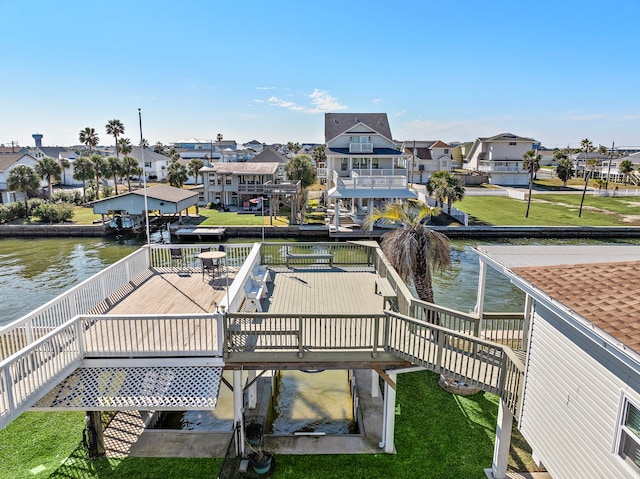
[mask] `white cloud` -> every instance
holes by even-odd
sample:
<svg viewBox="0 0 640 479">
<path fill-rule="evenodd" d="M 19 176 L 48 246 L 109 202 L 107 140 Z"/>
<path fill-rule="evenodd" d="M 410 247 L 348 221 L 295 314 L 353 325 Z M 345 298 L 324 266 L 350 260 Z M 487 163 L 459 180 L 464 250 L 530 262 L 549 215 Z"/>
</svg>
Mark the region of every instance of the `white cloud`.
<svg viewBox="0 0 640 479">
<path fill-rule="evenodd" d="M 382 100 L 380 98 L 376 98 L 371 101 L 374 103 L 380 103 Z"/>
<path fill-rule="evenodd" d="M 311 106 L 305 106 L 274 96 L 272 96 L 266 100 L 270 105 L 285 108 L 294 111 L 298 111 L 311 114 L 339 110 L 343 110 L 347 108 L 346 106 L 341 104 L 338 100 L 325 91 L 315 89 L 312 93 L 304 95 L 311 99 Z"/>
<path fill-rule="evenodd" d="M 273 86 L 264 86 L 262 87 L 256 87 L 256 90 L 274 90 L 277 88 Z"/>
<path fill-rule="evenodd" d="M 399 117 L 404 115 L 405 113 L 406 115 L 406 110 L 402 110 L 397 112 L 393 115 L 396 117 Z"/>
</svg>

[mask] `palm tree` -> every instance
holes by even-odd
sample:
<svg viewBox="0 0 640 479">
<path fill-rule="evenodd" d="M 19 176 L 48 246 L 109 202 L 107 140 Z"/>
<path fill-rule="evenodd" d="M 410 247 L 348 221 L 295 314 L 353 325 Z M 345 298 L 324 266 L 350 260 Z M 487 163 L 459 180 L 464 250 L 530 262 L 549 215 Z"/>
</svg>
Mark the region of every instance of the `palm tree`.
<svg viewBox="0 0 640 479">
<path fill-rule="evenodd" d="M 449 239 L 442 233 L 432 230 L 425 223 L 425 219 L 439 214 L 439 208 L 432 207 L 421 201 L 413 202 L 389 203 L 382 209 L 375 209 L 365 222 L 368 227 L 378 220 L 389 223 L 401 223 L 402 227 L 390 231 L 382 236 L 381 247 L 386 257 L 404 281 L 412 283 L 420 300 L 433 303 L 434 299 L 432 280 L 432 270 L 440 270 L 449 266 L 450 262 Z"/>
<path fill-rule="evenodd" d="M 79 141 L 84 144 L 89 148 L 89 152 L 91 155 L 92 150 L 97 146 L 99 142 L 99 138 L 97 133 L 94 128 L 89 127 L 85 127 L 84 129 L 80 131 L 79 136 Z"/>
<path fill-rule="evenodd" d="M 526 212 L 525 217 L 528 218 L 530 208 L 531 200 L 532 185 L 535 172 L 539 170 L 540 164 L 541 155 L 537 154 L 535 150 L 529 150 L 523 154 L 522 161 L 523 159 L 523 169 L 528 170 L 529 174 L 529 178 L 528 199 Z"/>
<path fill-rule="evenodd" d="M 565 155 L 563 156 L 558 156 L 557 160 L 556 173 L 559 179 L 563 182 L 563 186 L 566 187 L 568 180 L 572 178 L 575 174 L 574 166 L 572 160 Z"/>
<path fill-rule="evenodd" d="M 138 146 L 145 149 L 149 148 L 149 142 L 147 139 L 143 138 L 142 138 Z"/>
<path fill-rule="evenodd" d="M 114 136 L 116 151 L 116 158 L 119 158 L 118 151 L 118 137 L 123 134 L 125 130 L 124 126 L 120 120 L 116 119 L 112 119 L 105 125 L 106 133 L 110 135 Z"/>
<path fill-rule="evenodd" d="M 105 158 L 98 154 L 94 154 L 88 159 L 92 162 L 96 185 L 96 199 L 100 199 L 100 189 L 101 179 L 109 174 L 108 166 L 106 162 Z"/>
<path fill-rule="evenodd" d="M 596 169 L 600 164 L 600 160 L 593 158 L 586 161 L 585 174 L 585 181 L 579 211 L 579 217 L 581 217 L 582 210 L 588 182 L 590 177 Z"/>
<path fill-rule="evenodd" d="M 7 185 L 10 190 L 17 191 L 21 191 L 24 195 L 25 210 L 27 217 L 29 216 L 28 199 L 29 192 L 40 187 L 40 181 L 34 169 L 27 165 L 21 164 L 10 170 L 7 180 Z"/>
<path fill-rule="evenodd" d="M 79 180 L 83 182 L 83 198 L 86 202 L 86 181 L 93 178 L 95 173 L 94 164 L 89 158 L 85 157 L 79 157 L 74 161 L 73 166 L 73 178 Z"/>
<path fill-rule="evenodd" d="M 197 184 L 200 170 L 204 167 L 204 161 L 203 161 L 199 159 L 191 159 L 189 163 L 188 170 L 189 175 L 194 176 Z M 202 177 L 202 181 L 204 184 L 204 180 Z"/>
<path fill-rule="evenodd" d="M 325 145 L 318 145 L 313 148 L 312 153 L 312 158 L 316 161 L 316 165 L 319 163 L 324 163 L 326 160 L 326 149 Z"/>
<path fill-rule="evenodd" d="M 65 174 L 66 169 L 70 167 L 70 163 L 69 159 L 65 158 L 59 158 L 59 163 L 61 167 L 61 171 L 63 184 L 66 184 L 66 172 Z"/>
<path fill-rule="evenodd" d="M 131 182 L 131 175 L 140 174 L 141 169 L 139 166 L 137 159 L 130 156 L 125 156 L 121 163 L 123 175 L 126 176 L 129 191 L 131 191 L 130 180 Z"/>
<path fill-rule="evenodd" d="M 170 185 L 181 189 L 188 178 L 187 168 L 176 160 L 170 162 L 167 168 L 167 180 Z"/>
<path fill-rule="evenodd" d="M 464 198 L 465 190 L 464 186 L 458 177 L 447 171 L 437 171 L 432 174 L 427 183 L 426 186 L 428 193 L 439 201 L 442 207 L 446 200 L 448 209 L 447 212 L 450 214 L 453 202 L 458 201 Z"/>
<path fill-rule="evenodd" d="M 108 166 L 108 169 L 111 174 L 111 176 L 114 180 L 115 194 L 118 195 L 118 176 L 122 170 L 122 165 L 117 157 L 109 157 L 105 160 Z"/>
<path fill-rule="evenodd" d="M 301 186 L 304 190 L 316 182 L 316 171 L 307 155 L 297 155 L 285 164 L 284 169 L 287 180 L 301 181 Z"/>
<path fill-rule="evenodd" d="M 130 139 L 126 138 L 120 138 L 118 141 L 117 149 L 118 147 L 118 152 L 123 154 L 123 156 L 127 156 L 131 153 L 133 148 Z"/>
<path fill-rule="evenodd" d="M 624 184 L 626 185 L 630 173 L 634 170 L 632 161 L 628 159 L 621 161 L 618 168 L 619 172 L 623 174 L 624 176 Z"/>
<path fill-rule="evenodd" d="M 48 185 L 48 199 L 51 200 L 53 193 L 53 179 L 60 180 L 62 169 L 60 163 L 52 158 L 45 157 L 39 160 L 36 165 L 35 168 L 36 173 L 46 180 Z"/>
<path fill-rule="evenodd" d="M 585 153 L 585 164 L 584 175 L 582 176 L 586 177 L 587 174 L 586 163 L 588 159 L 588 153 L 593 150 L 593 145 L 591 141 L 587 138 L 581 140 L 581 144 L 580 142 L 581 147 Z"/>
</svg>

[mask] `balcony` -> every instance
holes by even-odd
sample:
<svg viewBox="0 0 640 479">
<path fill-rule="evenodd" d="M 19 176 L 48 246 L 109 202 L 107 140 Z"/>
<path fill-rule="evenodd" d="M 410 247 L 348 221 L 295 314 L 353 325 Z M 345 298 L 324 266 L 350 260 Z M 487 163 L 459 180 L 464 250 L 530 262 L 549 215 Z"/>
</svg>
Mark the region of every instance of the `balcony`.
<svg viewBox="0 0 640 479">
<path fill-rule="evenodd" d="M 352 153 L 372 153 L 373 151 L 373 143 L 369 142 L 365 142 L 367 143 L 349 143 L 349 152 Z"/>
</svg>

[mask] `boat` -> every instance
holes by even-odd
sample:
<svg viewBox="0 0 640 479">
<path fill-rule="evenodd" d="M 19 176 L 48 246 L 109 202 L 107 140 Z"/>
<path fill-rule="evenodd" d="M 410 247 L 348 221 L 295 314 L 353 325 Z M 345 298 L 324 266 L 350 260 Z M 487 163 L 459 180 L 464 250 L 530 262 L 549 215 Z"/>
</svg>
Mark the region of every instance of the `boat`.
<svg viewBox="0 0 640 479">
<path fill-rule="evenodd" d="M 120 230 L 127 229 L 134 229 L 135 223 L 132 217 L 128 215 L 115 215 L 112 220 L 108 223 L 109 227 Z"/>
</svg>

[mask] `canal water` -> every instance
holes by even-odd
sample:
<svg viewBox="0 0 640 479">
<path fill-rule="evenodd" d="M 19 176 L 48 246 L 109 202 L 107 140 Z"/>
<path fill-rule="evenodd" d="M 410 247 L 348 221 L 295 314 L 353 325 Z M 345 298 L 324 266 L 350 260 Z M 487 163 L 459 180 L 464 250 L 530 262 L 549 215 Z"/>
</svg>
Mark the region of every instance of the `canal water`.
<svg viewBox="0 0 640 479">
<path fill-rule="evenodd" d="M 26 314 L 109 265 L 138 249 L 141 244 L 135 240 L 124 241 L 100 238 L 46 238 L 42 239 L 0 239 L 0 327 Z M 293 434 L 297 432 L 324 432 L 328 434 L 347 434 L 354 429 L 350 385 L 345 371 L 314 373 L 287 371 L 278 380 L 278 394 L 274 400 L 275 413 L 270 432 L 276 434 Z M 433 276 L 435 303 L 465 312 L 473 310 L 476 300 L 479 264 L 473 249 L 477 244 L 495 244 L 499 241 L 454 240 L 451 244 L 452 267 Z M 222 387 L 219 408 L 212 412 L 192 411 L 164 418 L 163 427 L 193 430 L 228 431 L 233 421 L 231 394 Z M 522 311 L 524 300 L 523 294 L 501 275 L 488 268 L 485 307 L 486 312 L 505 312 Z M 504 244 L 586 244 L 625 243 L 640 244 L 640 241 L 538 240 L 523 240 L 500 241 Z"/>
</svg>

